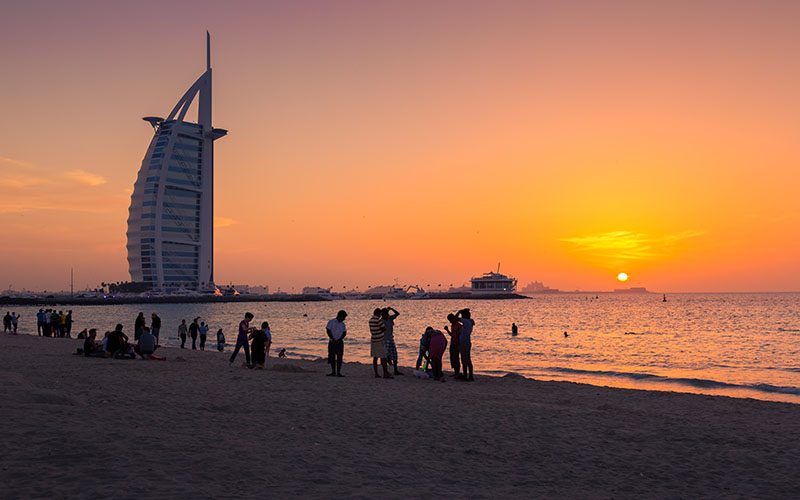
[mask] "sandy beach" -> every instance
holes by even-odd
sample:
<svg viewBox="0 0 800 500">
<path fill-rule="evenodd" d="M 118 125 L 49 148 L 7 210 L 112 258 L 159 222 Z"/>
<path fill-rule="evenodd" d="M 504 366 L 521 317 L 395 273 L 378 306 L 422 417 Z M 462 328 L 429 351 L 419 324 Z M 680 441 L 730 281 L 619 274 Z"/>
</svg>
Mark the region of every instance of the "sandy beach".
<svg viewBox="0 0 800 500">
<path fill-rule="evenodd" d="M 411 373 L 393 380 L 374 379 L 370 366 L 347 362 L 342 379 L 324 377 L 328 367 L 322 362 L 271 361 L 272 370 L 260 371 L 229 367 L 224 354 L 167 348 L 159 352 L 169 358 L 165 362 L 92 359 L 72 355 L 80 341 L 4 335 L 0 339 L 0 385 L 3 438 L 0 442 L 0 480 L 4 498 L 63 497 L 171 498 L 250 497 L 542 497 L 653 498 L 730 497 L 788 498 L 800 496 L 800 405 L 673 393 L 611 389 L 569 383 L 483 377 L 473 384 L 449 380 L 444 384 L 412 378 Z"/>
</svg>

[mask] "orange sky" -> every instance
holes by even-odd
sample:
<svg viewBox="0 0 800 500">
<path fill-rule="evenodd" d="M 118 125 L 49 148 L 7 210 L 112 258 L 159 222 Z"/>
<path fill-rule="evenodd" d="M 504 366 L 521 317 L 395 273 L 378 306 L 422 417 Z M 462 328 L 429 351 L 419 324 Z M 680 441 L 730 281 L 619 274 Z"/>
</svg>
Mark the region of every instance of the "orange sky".
<svg viewBox="0 0 800 500">
<path fill-rule="evenodd" d="M 354 287 L 390 283 L 457 284 L 502 262 L 502 269 L 525 283 L 534 279 L 562 289 L 612 289 L 619 271 L 631 274 L 630 285 L 665 291 L 772 291 L 800 289 L 800 39 L 798 2 L 649 1 L 391 2 L 51 2 L 5 1 L 0 22 L 0 231 L 0 288 L 65 289 L 73 265 L 78 287 L 127 278 L 125 228 L 130 191 L 152 132 L 141 116 L 164 115 L 204 68 L 204 29 L 212 31 L 216 126 L 230 129 L 230 135 L 216 143 L 216 277 L 219 282 L 266 284 L 289 291 L 307 285 Z"/>
</svg>

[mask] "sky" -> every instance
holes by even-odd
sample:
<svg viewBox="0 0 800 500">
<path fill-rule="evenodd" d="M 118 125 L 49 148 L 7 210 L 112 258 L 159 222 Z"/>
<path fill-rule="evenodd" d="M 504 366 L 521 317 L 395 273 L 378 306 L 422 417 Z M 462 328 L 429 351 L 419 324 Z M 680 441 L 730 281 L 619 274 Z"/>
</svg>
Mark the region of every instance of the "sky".
<svg viewBox="0 0 800 500">
<path fill-rule="evenodd" d="M 352 289 L 385 284 L 458 285 L 499 265 L 523 285 L 536 279 L 559 289 L 616 289 L 618 272 L 629 273 L 627 285 L 659 291 L 795 291 L 800 289 L 800 41 L 799 2 L 655 1 L 238 1 L 74 1 L 3 0 L 0 17 L 0 288 L 67 290 L 72 267 L 76 288 L 129 279 L 124 243 L 131 189 L 153 131 L 140 117 L 166 114 L 204 69 L 205 29 L 213 34 L 214 126 L 229 129 L 229 135 L 215 143 L 215 278 L 219 284 L 267 284 L 273 290 L 297 291 L 307 285 Z"/>
</svg>

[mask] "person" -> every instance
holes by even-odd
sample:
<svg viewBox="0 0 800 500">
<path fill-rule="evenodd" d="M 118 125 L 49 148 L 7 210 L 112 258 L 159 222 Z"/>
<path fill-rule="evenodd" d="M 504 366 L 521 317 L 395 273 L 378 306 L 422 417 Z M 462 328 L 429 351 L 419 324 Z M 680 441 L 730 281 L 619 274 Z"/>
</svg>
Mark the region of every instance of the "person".
<svg viewBox="0 0 800 500">
<path fill-rule="evenodd" d="M 39 336 L 43 336 L 44 317 L 44 313 L 43 309 L 40 308 L 38 312 L 36 313 L 37 323 L 37 332 Z"/>
<path fill-rule="evenodd" d="M 513 336 L 517 336 L 518 334 L 518 326 L 515 324 L 517 323 L 512 322 L 511 329 L 511 335 Z"/>
<path fill-rule="evenodd" d="M 244 349 L 246 360 L 246 365 L 248 368 L 252 368 L 249 346 L 248 340 L 248 336 L 251 331 L 251 327 L 249 325 L 254 316 L 251 312 L 247 312 L 244 318 L 239 325 L 239 329 L 235 348 L 230 358 L 230 365 L 233 366 L 234 361 L 240 349 Z"/>
<path fill-rule="evenodd" d="M 450 327 L 446 326 L 444 327 L 450 336 L 450 363 L 454 372 L 453 377 L 460 378 L 461 367 L 459 349 L 459 339 L 462 326 L 454 314 L 448 314 L 447 318 L 450 323 Z"/>
<path fill-rule="evenodd" d="M 415 367 L 415 371 L 419 371 L 422 364 L 423 359 L 427 360 L 430 364 L 430 359 L 428 354 L 430 339 L 433 328 L 429 326 L 420 337 L 419 352 Z"/>
<path fill-rule="evenodd" d="M 224 350 L 225 342 L 225 337 L 222 328 L 218 329 L 216 336 L 217 338 L 217 348 L 220 353 Z"/>
<path fill-rule="evenodd" d="M 87 332 L 84 339 L 83 350 L 84 356 L 89 357 L 106 357 L 106 350 L 99 345 L 96 340 L 96 336 L 97 330 L 93 328 Z"/>
<path fill-rule="evenodd" d="M 341 370 L 343 362 L 344 344 L 344 340 L 347 334 L 346 326 L 344 322 L 347 316 L 347 312 L 343 310 L 339 310 L 335 318 L 328 321 L 326 328 L 326 333 L 329 339 L 328 344 L 328 361 L 331 366 L 331 373 L 326 376 L 332 376 L 343 377 Z"/>
<path fill-rule="evenodd" d="M 564 331 L 563 334 L 564 338 L 568 338 L 569 336 L 567 331 Z"/>
<path fill-rule="evenodd" d="M 265 360 L 267 361 L 269 360 L 269 356 L 272 340 L 272 336 L 270 327 L 268 322 L 262 322 L 262 329 L 265 335 Z"/>
<path fill-rule="evenodd" d="M 249 335 L 251 342 L 251 346 L 252 363 L 256 369 L 264 369 L 265 365 L 265 357 L 266 335 L 264 329 L 264 324 L 262 324 L 262 329 L 253 329 Z"/>
<path fill-rule="evenodd" d="M 443 355 L 447 348 L 447 340 L 442 331 L 431 328 L 429 346 L 429 351 L 434 380 L 444 382 L 442 367 L 443 360 L 442 362 Z"/>
<path fill-rule="evenodd" d="M 66 336 L 67 338 L 71 338 L 71 332 L 73 321 L 73 319 L 72 310 L 68 310 L 68 311 L 65 318 L 65 326 Z"/>
<path fill-rule="evenodd" d="M 463 375 L 467 381 L 474 381 L 473 366 L 471 359 L 471 337 L 474 327 L 474 320 L 471 319 L 471 311 L 467 308 L 461 310 L 456 314 L 456 318 L 459 319 L 462 325 L 459 341 L 459 349 L 461 358 Z"/>
<path fill-rule="evenodd" d="M 143 312 L 139 312 L 136 318 L 134 326 L 134 341 L 138 341 L 144 330 L 146 323 Z"/>
<path fill-rule="evenodd" d="M 149 328 L 144 327 L 143 331 L 138 340 L 137 344 L 134 348 L 134 352 L 139 355 L 143 359 L 149 359 L 154 354 L 157 347 L 155 337 Z"/>
<path fill-rule="evenodd" d="M 50 322 L 50 309 L 46 309 L 44 312 L 43 317 L 42 333 L 44 337 L 51 337 L 52 335 L 51 327 Z"/>
<path fill-rule="evenodd" d="M 385 326 L 385 346 L 388 364 L 393 365 L 394 375 L 403 375 L 403 373 L 398 370 L 398 354 L 393 331 L 395 319 L 401 314 L 391 306 L 386 308 L 382 309 L 381 315 Z"/>
<path fill-rule="evenodd" d="M 60 317 L 57 311 L 52 310 L 49 318 L 50 324 L 51 333 L 53 337 L 60 337 L 61 335 L 59 327 L 60 323 Z"/>
<path fill-rule="evenodd" d="M 79 339 L 84 339 L 84 340 L 88 337 L 89 331 L 88 333 L 88 329 L 84 328 L 81 332 L 79 332 L 76 338 Z"/>
<path fill-rule="evenodd" d="M 161 319 L 154 311 L 151 315 L 151 334 L 155 337 L 157 347 L 159 344 L 159 338 L 161 326 Z"/>
<path fill-rule="evenodd" d="M 181 349 L 185 348 L 185 344 L 187 337 L 188 328 L 186 324 L 186 320 L 182 318 L 182 321 L 178 328 L 178 331 L 181 342 Z"/>
<path fill-rule="evenodd" d="M 121 357 L 127 350 L 127 344 L 129 339 L 123 332 L 123 324 L 117 324 L 114 330 L 108 334 L 108 339 L 106 347 L 106 352 L 108 352 L 111 357 Z"/>
<path fill-rule="evenodd" d="M 6 315 L 4 316 L 3 317 L 3 325 L 4 333 L 10 333 L 11 331 L 11 316 L 10 312 L 7 311 Z"/>
<path fill-rule="evenodd" d="M 199 329 L 198 318 L 194 318 L 192 322 L 189 327 L 189 333 L 191 337 L 192 341 L 192 349 L 195 350 L 197 349 L 196 343 L 197 341 Z"/>
<path fill-rule="evenodd" d="M 199 339 L 200 345 L 199 343 L 200 350 L 204 350 L 205 344 L 206 344 L 207 336 L 209 328 L 205 322 L 201 322 L 198 330 L 199 334 Z"/>
<path fill-rule="evenodd" d="M 283 348 L 279 351 L 278 358 L 282 359 L 285 358 L 286 358 L 286 350 L 287 349 Z"/>
<path fill-rule="evenodd" d="M 369 327 L 371 335 L 371 355 L 373 359 L 373 364 L 374 374 L 376 378 L 380 378 L 377 367 L 380 359 L 383 373 L 383 378 L 388 379 L 393 377 L 389 375 L 387 367 L 386 350 L 384 341 L 385 339 L 385 326 L 381 314 L 381 309 L 376 307 L 369 321 Z"/>
<path fill-rule="evenodd" d="M 15 312 L 13 312 L 11 318 L 11 322 L 14 335 L 15 334 L 17 334 L 18 327 L 18 323 L 20 316 Z"/>
<path fill-rule="evenodd" d="M 66 315 L 63 311 L 59 311 L 59 321 L 60 337 L 62 338 L 66 337 Z"/>
</svg>

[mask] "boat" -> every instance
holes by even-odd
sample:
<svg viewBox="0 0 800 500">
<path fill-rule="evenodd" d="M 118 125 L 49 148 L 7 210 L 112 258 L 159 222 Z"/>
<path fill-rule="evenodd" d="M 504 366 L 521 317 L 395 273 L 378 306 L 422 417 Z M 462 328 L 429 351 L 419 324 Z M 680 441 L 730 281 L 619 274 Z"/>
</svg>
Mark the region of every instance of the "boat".
<svg viewBox="0 0 800 500">
<path fill-rule="evenodd" d="M 516 291 L 517 279 L 500 273 L 500 265 L 499 263 L 496 272 L 491 271 L 479 276 L 471 278 L 471 282 L 470 293 L 513 293 Z"/>
</svg>

